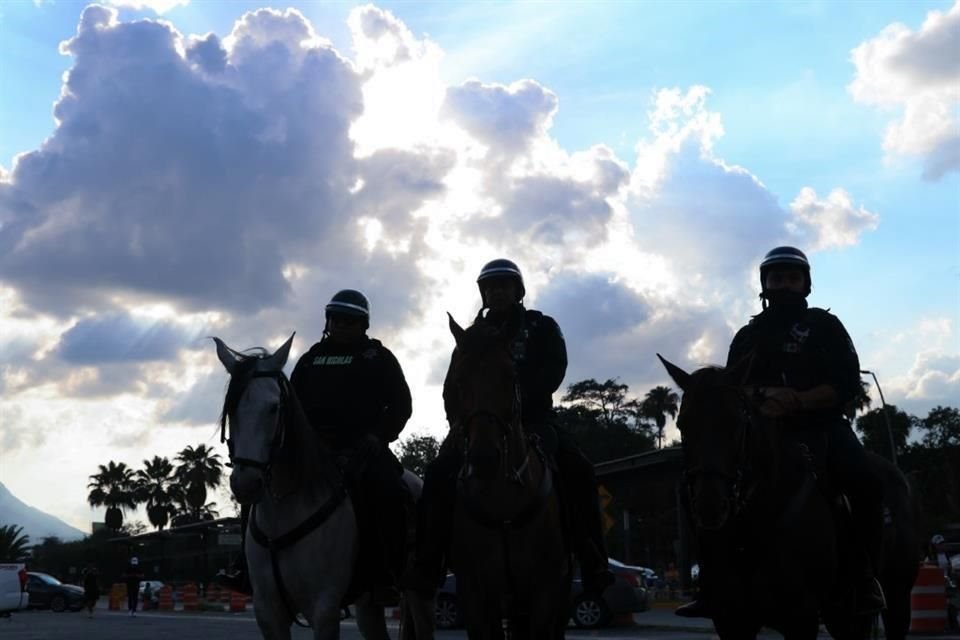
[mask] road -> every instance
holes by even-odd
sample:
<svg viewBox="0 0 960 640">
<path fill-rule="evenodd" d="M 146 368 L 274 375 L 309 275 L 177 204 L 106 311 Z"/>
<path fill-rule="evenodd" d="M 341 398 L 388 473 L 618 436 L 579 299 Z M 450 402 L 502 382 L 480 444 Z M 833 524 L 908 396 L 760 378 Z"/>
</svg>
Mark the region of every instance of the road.
<svg viewBox="0 0 960 640">
<path fill-rule="evenodd" d="M 251 614 L 138 613 L 136 617 L 130 617 L 124 613 L 98 610 L 92 619 L 84 613 L 54 613 L 47 611 L 30 611 L 17 613 L 9 619 L 0 619 L 0 637 L 4 640 L 127 640 L 140 638 L 154 640 L 213 640 L 221 638 L 232 640 L 260 640 L 258 629 Z M 708 640 L 711 636 L 695 630 L 684 630 L 620 628 L 589 632 L 571 628 L 566 637 L 571 639 L 638 638 L 653 640 L 664 638 L 672 640 Z M 341 638 L 348 640 L 361 639 L 355 623 L 349 620 L 341 623 Z M 467 637 L 463 631 L 443 631 L 437 633 L 437 640 Z M 293 628 L 293 640 L 306 640 L 312 636 L 309 629 Z M 392 623 L 391 634 L 396 637 L 397 627 Z"/>
</svg>

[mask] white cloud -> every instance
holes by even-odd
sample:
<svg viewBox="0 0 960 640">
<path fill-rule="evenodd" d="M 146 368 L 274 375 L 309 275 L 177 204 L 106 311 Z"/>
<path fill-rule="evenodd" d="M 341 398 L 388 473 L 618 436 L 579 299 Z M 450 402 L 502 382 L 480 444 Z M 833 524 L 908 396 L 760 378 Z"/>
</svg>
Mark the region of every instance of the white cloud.
<svg viewBox="0 0 960 640">
<path fill-rule="evenodd" d="M 960 103 L 960 1 L 946 12 L 930 11 L 918 32 L 900 23 L 889 24 L 880 34 L 856 47 L 851 54 L 857 75 L 848 88 L 855 100 L 887 109 L 901 111 L 901 117 L 888 125 L 884 140 L 884 148 L 888 153 L 922 157 L 924 164 L 924 176 L 930 179 L 938 179 L 947 172 L 960 171 L 960 119 L 957 114 Z"/>
<path fill-rule="evenodd" d="M 877 228 L 880 216 L 867 210 L 863 206 L 855 207 L 850 194 L 842 189 L 834 189 L 825 200 L 819 200 L 816 191 L 810 187 L 804 187 L 790 205 L 791 212 L 794 218 L 787 223 L 787 228 L 801 240 L 806 249 L 813 251 L 850 246 L 856 244 L 863 233 Z"/>
<path fill-rule="evenodd" d="M 105 4 L 120 8 L 124 8 L 138 10 L 149 9 L 161 15 L 179 6 L 187 6 L 191 0 L 105 0 Z"/>
</svg>

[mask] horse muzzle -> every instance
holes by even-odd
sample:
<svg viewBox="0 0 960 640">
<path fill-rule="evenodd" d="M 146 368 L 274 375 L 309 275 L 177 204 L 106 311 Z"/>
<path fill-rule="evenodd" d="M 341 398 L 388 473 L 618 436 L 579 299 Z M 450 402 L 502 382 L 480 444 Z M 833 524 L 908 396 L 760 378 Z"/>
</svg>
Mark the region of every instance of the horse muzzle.
<svg viewBox="0 0 960 640">
<path fill-rule="evenodd" d="M 230 484 L 231 490 L 236 500 L 242 505 L 247 505 L 256 504 L 262 498 L 266 484 L 263 472 L 261 470 L 246 466 L 236 466 L 230 476 Z"/>
</svg>

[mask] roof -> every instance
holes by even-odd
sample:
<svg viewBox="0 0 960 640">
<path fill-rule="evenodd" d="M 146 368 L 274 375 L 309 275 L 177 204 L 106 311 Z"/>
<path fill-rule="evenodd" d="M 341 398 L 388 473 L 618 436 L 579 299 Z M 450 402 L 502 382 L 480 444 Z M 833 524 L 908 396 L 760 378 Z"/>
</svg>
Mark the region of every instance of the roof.
<svg viewBox="0 0 960 640">
<path fill-rule="evenodd" d="M 150 531 L 130 536 L 120 536 L 108 539 L 107 542 L 120 542 L 143 541 L 153 539 L 168 538 L 183 534 L 189 534 L 199 530 L 220 529 L 235 526 L 239 524 L 239 518 L 233 517 L 226 517 L 217 519 L 198 522 L 169 528 L 162 530 Z"/>
<path fill-rule="evenodd" d="M 669 447 L 661 449 L 616 459 L 599 463 L 594 465 L 595 475 L 599 477 L 621 472 L 637 470 L 657 466 L 678 466 L 682 461 L 682 451 L 680 447 Z"/>
</svg>

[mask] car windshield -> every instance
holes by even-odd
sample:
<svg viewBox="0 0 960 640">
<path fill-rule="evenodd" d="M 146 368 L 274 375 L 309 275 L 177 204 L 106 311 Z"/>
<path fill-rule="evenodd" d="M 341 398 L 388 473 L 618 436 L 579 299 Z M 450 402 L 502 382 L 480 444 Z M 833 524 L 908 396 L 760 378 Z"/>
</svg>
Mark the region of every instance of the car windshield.
<svg viewBox="0 0 960 640">
<path fill-rule="evenodd" d="M 59 580 L 47 574 L 39 573 L 32 573 L 33 576 L 47 584 L 52 585 L 58 585 L 62 584 Z"/>
</svg>

